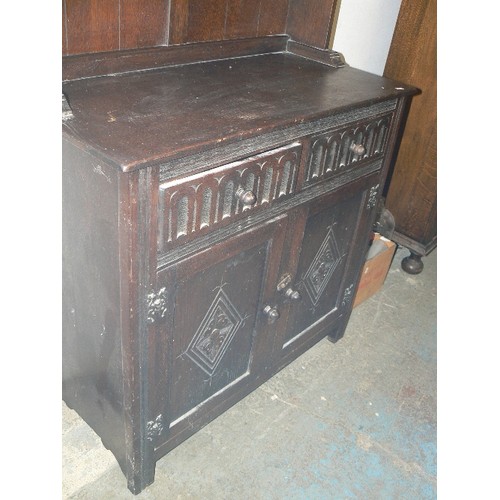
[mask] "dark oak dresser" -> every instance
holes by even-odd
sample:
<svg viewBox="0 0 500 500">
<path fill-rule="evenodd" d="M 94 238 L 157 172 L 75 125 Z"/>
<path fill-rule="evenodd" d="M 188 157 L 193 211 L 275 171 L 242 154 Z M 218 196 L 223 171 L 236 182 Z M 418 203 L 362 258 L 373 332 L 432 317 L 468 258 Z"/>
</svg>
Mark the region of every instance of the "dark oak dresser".
<svg viewBox="0 0 500 500">
<path fill-rule="evenodd" d="M 63 398 L 97 433 L 116 457 L 134 494 L 153 482 L 156 461 L 327 335 L 333 342 L 342 337 L 348 321 L 376 213 L 376 206 L 416 88 L 347 67 L 341 55 L 327 50 L 314 41 L 319 27 L 302 35 L 294 26 L 293 11 L 307 4 L 293 1 L 286 5 L 291 36 L 268 33 L 223 40 L 197 40 L 164 46 L 67 55 L 63 59 Z M 171 28 L 170 36 L 191 32 Z M 321 43 L 327 43 L 329 20 Z"/>
</svg>

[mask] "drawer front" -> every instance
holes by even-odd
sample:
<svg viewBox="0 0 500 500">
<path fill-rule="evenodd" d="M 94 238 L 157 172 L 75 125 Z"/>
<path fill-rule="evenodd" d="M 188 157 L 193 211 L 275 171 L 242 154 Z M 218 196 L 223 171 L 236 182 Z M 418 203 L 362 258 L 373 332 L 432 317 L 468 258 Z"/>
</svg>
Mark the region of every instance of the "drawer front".
<svg viewBox="0 0 500 500">
<path fill-rule="evenodd" d="M 393 113 L 371 119 L 339 129 L 335 129 L 311 137 L 310 153 L 306 163 L 305 185 L 309 185 L 353 169 L 364 164 L 368 161 L 382 157 L 386 148 Z"/>
<path fill-rule="evenodd" d="M 180 179 L 160 183 L 158 219 L 158 250 L 161 254 L 172 247 L 192 240 L 222 226 L 246 216 L 251 212 L 264 209 L 291 196 L 295 191 L 297 174 L 299 168 L 302 146 L 300 142 L 295 143 L 194 175 Z"/>
</svg>

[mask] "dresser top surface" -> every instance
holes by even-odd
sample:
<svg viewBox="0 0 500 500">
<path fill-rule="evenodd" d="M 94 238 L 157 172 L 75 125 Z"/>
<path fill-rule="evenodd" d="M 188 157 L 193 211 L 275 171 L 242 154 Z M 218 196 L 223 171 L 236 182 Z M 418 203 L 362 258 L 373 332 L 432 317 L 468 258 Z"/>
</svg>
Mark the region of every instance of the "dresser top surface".
<svg viewBox="0 0 500 500">
<path fill-rule="evenodd" d="M 413 89 L 388 79 L 348 67 L 335 68 L 287 53 L 278 53 L 183 65 L 127 74 L 68 81 L 62 86 L 73 112 L 73 117 L 63 122 L 63 133 L 126 171 L 155 162 L 179 157 L 308 121 L 411 93 Z"/>
</svg>

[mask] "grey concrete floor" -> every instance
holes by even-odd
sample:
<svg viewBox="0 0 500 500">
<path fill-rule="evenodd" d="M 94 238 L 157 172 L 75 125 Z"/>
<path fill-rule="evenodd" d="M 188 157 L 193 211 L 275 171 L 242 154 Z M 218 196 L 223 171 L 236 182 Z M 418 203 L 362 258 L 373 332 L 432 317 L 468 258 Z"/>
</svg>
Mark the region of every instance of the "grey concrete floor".
<svg viewBox="0 0 500 500">
<path fill-rule="evenodd" d="M 157 463 L 155 482 L 138 496 L 132 495 L 113 456 L 77 414 L 63 405 L 63 499 L 266 499 L 436 499 L 436 283 L 437 251 L 424 258 L 425 267 L 421 275 L 411 276 L 401 271 L 400 262 L 409 252 L 401 247 L 396 254 L 384 287 L 376 294 L 354 310 L 344 338 L 336 344 L 323 340 L 250 395 L 178 447 Z"/>
</svg>

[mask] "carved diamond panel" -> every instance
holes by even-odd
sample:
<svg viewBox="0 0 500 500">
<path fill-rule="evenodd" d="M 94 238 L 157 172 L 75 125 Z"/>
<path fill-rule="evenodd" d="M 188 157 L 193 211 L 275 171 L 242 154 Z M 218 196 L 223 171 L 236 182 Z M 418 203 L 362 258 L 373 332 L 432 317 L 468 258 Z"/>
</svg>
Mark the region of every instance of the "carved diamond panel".
<svg viewBox="0 0 500 500">
<path fill-rule="evenodd" d="M 207 373 L 212 376 L 216 370 L 218 365 L 231 342 L 235 334 L 243 322 L 243 319 L 237 310 L 223 290 L 220 288 L 217 294 L 194 336 L 186 352 L 190 359 L 194 362 Z"/>
<path fill-rule="evenodd" d="M 330 279 L 338 264 L 341 260 L 341 256 L 333 233 L 332 227 L 330 227 L 326 236 L 310 266 L 303 279 L 305 288 L 313 304 L 316 306 Z"/>
</svg>

